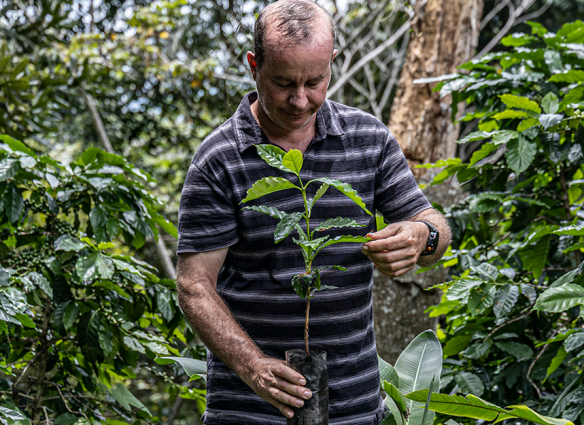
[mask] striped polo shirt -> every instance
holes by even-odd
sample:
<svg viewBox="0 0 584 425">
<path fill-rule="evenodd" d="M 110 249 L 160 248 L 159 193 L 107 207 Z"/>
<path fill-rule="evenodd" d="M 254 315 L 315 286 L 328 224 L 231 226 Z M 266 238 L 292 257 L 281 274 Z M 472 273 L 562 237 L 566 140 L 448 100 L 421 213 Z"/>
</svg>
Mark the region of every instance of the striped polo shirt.
<svg viewBox="0 0 584 425">
<path fill-rule="evenodd" d="M 304 347 L 305 300 L 298 297 L 291 285 L 291 276 L 305 271 L 301 248 L 292 242 L 295 232 L 276 245 L 273 236 L 278 220 L 253 210 L 243 209 L 240 203 L 255 181 L 270 176 L 287 178 L 297 183 L 295 175 L 269 166 L 260 158 L 254 145 L 271 143 L 251 113 L 250 105 L 257 99 L 257 92 L 246 94 L 234 115 L 206 138 L 196 153 L 188 172 L 180 200 L 178 254 L 213 250 L 229 247 L 225 262 L 218 277 L 217 292 L 227 304 L 236 320 L 265 354 L 283 360 L 286 350 Z M 348 271 L 325 271 L 321 283 L 338 287 L 316 293 L 311 302 L 309 332 L 311 349 L 324 349 L 328 356 L 330 423 L 337 425 L 378 425 L 386 413 L 380 394 L 379 375 L 374 334 L 372 300 L 373 264 L 361 251 L 361 244 L 341 243 L 322 249 L 312 266 L 343 265 Z M 385 125 L 369 114 L 331 101 L 326 101 L 316 115 L 316 135 L 307 148 L 300 176 L 304 184 L 312 179 L 327 177 L 349 183 L 360 195 L 370 211 L 379 210 L 389 222 L 403 221 L 431 206 L 419 188 L 395 139 Z M 262 399 L 219 359 L 208 352 L 207 408 L 204 418 L 205 424 L 282 425 L 287 421 L 276 408 Z M 365 226 L 361 228 L 334 229 L 324 232 L 332 237 L 345 234 L 364 235 L 375 230 L 375 219 L 331 186 L 312 209 L 311 228 L 332 217 L 348 217 Z M 283 190 L 244 204 L 272 206 L 289 213 L 304 211 L 303 199 L 296 190 Z M 312 198 L 320 184 L 314 183 L 307 189 Z"/>
</svg>

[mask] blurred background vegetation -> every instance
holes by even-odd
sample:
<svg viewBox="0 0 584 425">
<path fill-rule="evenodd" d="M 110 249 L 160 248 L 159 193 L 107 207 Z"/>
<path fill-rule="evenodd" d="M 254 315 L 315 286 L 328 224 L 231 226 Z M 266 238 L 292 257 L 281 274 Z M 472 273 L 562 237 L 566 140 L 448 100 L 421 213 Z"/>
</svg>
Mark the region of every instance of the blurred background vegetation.
<svg viewBox="0 0 584 425">
<path fill-rule="evenodd" d="M 232 115 L 245 93 L 255 88 L 246 65 L 245 53 L 252 48 L 254 16 L 269 2 L 241 0 L 180 0 L 176 1 L 114 0 L 0 0 L 0 133 L 21 141 L 37 155 L 43 155 L 67 165 L 94 146 L 119 155 L 128 163 L 153 176 L 140 184 L 160 202 L 151 204 L 152 211 L 176 225 L 180 194 L 189 164 L 198 146 L 206 136 Z M 329 95 L 332 99 L 370 112 L 386 123 L 391 122 L 392 104 L 398 90 L 401 71 L 407 59 L 409 42 L 418 35 L 408 26 L 420 11 L 420 3 L 395 0 L 348 1 L 321 2 L 331 12 L 339 29 L 339 57 L 335 62 Z M 497 42 L 504 36 L 516 32 L 532 32 L 526 21 L 539 22 L 552 32 L 578 17 L 584 16 L 584 0 L 486 0 L 480 4 L 481 19 L 474 54 L 481 57 L 488 52 L 504 51 L 512 49 Z M 136 376 L 127 375 L 123 382 L 156 419 L 142 420 L 178 424 L 197 423 L 205 403 L 187 389 L 204 387 L 204 382 L 187 383 L 179 367 L 157 365 L 146 361 L 134 370 Z M 133 256 L 159 269 L 158 278 L 173 278 L 173 268 L 168 259 L 175 262 L 176 240 L 171 226 L 161 222 L 151 228 L 160 230 L 161 244 L 146 231 L 144 243 L 125 245 L 118 240 L 113 253 Z M 201 357 L 202 351 L 195 335 L 188 333 L 186 324 L 177 325 L 191 338 L 178 344 L 181 353 Z M 459 130 L 468 134 L 478 124 L 470 120 Z M 449 2 L 442 2 L 444 17 L 449 14 Z M 6 383 L 2 397 L 14 390 Z M 164 314 L 154 307 L 152 314 Z M 87 230 L 81 222 L 79 230 Z"/>
</svg>

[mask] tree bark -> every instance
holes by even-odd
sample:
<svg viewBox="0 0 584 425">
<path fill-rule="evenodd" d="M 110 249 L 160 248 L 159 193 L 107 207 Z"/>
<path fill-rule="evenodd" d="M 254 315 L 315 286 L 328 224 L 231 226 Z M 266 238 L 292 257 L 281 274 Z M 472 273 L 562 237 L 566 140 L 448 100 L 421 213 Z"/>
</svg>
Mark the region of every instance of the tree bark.
<svg viewBox="0 0 584 425">
<path fill-rule="evenodd" d="M 433 84 L 413 84 L 414 80 L 457 72 L 456 67 L 472 58 L 476 50 L 483 7 L 483 0 L 418 0 L 411 26 L 411 32 L 406 61 L 401 73 L 398 89 L 392 105 L 389 127 L 405 154 L 410 167 L 420 182 L 430 177 L 423 169 L 415 169 L 415 165 L 432 162 L 455 156 L 459 127 L 451 122 L 450 96 L 440 99 L 438 93 L 432 93 Z M 375 328 L 378 352 L 381 357 L 393 364 L 399 355 L 416 335 L 428 329 L 436 329 L 437 319 L 428 317 L 424 312 L 427 307 L 438 304 L 440 300 L 440 291 L 423 291 L 427 287 L 443 282 L 447 276 L 447 271 L 442 268 L 416 275 L 414 270 L 394 279 L 377 273 L 374 284 Z M 460 191 L 445 183 L 441 186 L 428 188 L 425 193 L 429 199 L 447 207 L 461 198 Z"/>
</svg>

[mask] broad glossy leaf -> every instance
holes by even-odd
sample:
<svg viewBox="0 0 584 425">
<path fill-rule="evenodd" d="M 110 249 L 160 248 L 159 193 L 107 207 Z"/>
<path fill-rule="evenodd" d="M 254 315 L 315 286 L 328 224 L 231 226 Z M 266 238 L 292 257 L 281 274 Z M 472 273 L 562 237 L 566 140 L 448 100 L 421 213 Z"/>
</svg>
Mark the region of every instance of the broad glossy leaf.
<svg viewBox="0 0 584 425">
<path fill-rule="evenodd" d="M 565 419 L 560 419 L 547 417 L 539 414 L 528 407 L 523 405 L 514 405 L 506 407 L 513 410 L 507 414 L 503 414 L 493 423 L 498 423 L 507 419 L 512 418 L 518 418 L 523 419 L 529 421 L 533 423 L 544 425 L 573 425 L 572 422 Z"/>
<path fill-rule="evenodd" d="M 49 281 L 42 275 L 36 272 L 31 272 L 23 278 L 28 280 L 32 285 L 40 289 L 51 299 L 53 298 L 53 290 Z"/>
<path fill-rule="evenodd" d="M 493 305 L 494 300 L 494 296 L 497 290 L 496 286 L 486 284 L 482 284 L 480 287 L 472 289 L 468 302 L 468 308 L 472 315 L 476 316 L 481 313 L 485 310 Z"/>
<path fill-rule="evenodd" d="M 29 419 L 24 415 L 20 412 L 20 411 L 3 406 L 0 405 L 0 415 L 12 421 L 26 421 Z M 7 422 L 1 421 L 3 422 L 7 424 Z"/>
<path fill-rule="evenodd" d="M 584 82 L 584 71 L 582 70 L 573 69 L 566 72 L 554 74 L 549 80 L 551 82 L 558 82 L 577 83 Z"/>
<path fill-rule="evenodd" d="M 474 152 L 471 158 L 469 165 L 473 165 L 485 158 L 492 152 L 496 149 L 497 149 L 497 146 L 493 143 L 484 143 L 480 149 Z"/>
<path fill-rule="evenodd" d="M 78 419 L 79 418 L 75 415 L 70 413 L 65 413 L 56 417 L 55 420 L 54 425 L 72 425 L 76 423 Z"/>
<path fill-rule="evenodd" d="M 111 395 L 126 410 L 131 411 L 133 406 L 139 409 L 149 413 L 147 408 L 123 385 L 123 384 L 119 383 L 113 386 L 111 390 Z"/>
<path fill-rule="evenodd" d="M 467 334 L 469 335 L 462 335 L 456 336 L 448 340 L 444 348 L 444 356 L 449 357 L 460 353 L 468 347 L 472 339 L 473 335 Z"/>
<path fill-rule="evenodd" d="M 513 356 L 519 361 L 529 360 L 533 356 L 533 352 L 531 348 L 527 345 L 515 342 L 495 342 L 495 346 L 505 352 Z"/>
<path fill-rule="evenodd" d="M 455 375 L 455 380 L 458 385 L 463 393 L 471 394 L 475 395 L 479 398 L 484 392 L 485 388 L 483 383 L 481 379 L 476 375 L 470 372 L 461 372 Z"/>
<path fill-rule="evenodd" d="M 555 355 L 547 369 L 546 374 L 546 379 L 555 371 L 556 371 L 561 364 L 562 364 L 568 353 L 564 346 L 561 346 L 556 355 Z"/>
<path fill-rule="evenodd" d="M 518 300 L 519 294 L 519 289 L 517 286 L 509 284 L 505 284 L 498 290 L 494 297 L 493 306 L 493 311 L 496 317 L 499 318 L 506 316 L 513 308 Z"/>
<path fill-rule="evenodd" d="M 133 351 L 135 351 L 144 354 L 146 353 L 144 346 L 135 338 L 130 336 L 124 336 L 123 338 L 123 342 L 126 347 Z"/>
<path fill-rule="evenodd" d="M 546 94 L 542 100 L 542 107 L 543 111 L 547 114 L 554 114 L 558 111 L 559 107 L 559 102 L 557 96 L 552 92 L 550 92 Z"/>
<path fill-rule="evenodd" d="M 312 209 L 315 204 L 324 194 L 330 186 L 327 184 L 322 184 L 317 191 L 314 197 L 307 200 L 308 211 L 311 212 Z"/>
<path fill-rule="evenodd" d="M 66 330 L 68 330 L 72 327 L 76 320 L 79 312 L 79 309 L 76 303 L 69 303 L 66 307 L 63 314 L 63 324 Z"/>
<path fill-rule="evenodd" d="M 451 395 L 436 393 L 432 393 L 429 408 L 436 412 L 454 416 L 464 417 L 492 421 L 496 419 L 500 413 L 505 413 L 506 410 L 473 395 L 468 395 L 465 397 L 458 395 Z M 425 402 L 428 394 L 428 389 L 423 389 L 405 395 L 406 398 L 419 402 Z"/>
<path fill-rule="evenodd" d="M 546 130 L 550 127 L 552 127 L 558 124 L 562 121 L 563 117 L 562 115 L 558 114 L 543 114 L 539 116 L 539 121 Z"/>
<path fill-rule="evenodd" d="M 296 212 L 294 213 L 288 214 L 283 218 L 280 221 L 277 225 L 275 230 L 274 237 L 275 243 L 278 243 L 287 237 L 294 228 L 303 217 L 304 213 L 300 212 Z"/>
<path fill-rule="evenodd" d="M 456 300 L 466 300 L 469 296 L 472 289 L 479 286 L 483 283 L 483 279 L 469 277 L 455 281 L 453 285 L 447 290 L 446 295 L 447 299 L 451 301 Z"/>
<path fill-rule="evenodd" d="M 501 101 L 510 107 L 515 108 L 519 108 L 524 110 L 531 111 L 538 113 L 541 113 L 541 109 L 538 104 L 534 101 L 528 98 L 509 94 L 505 94 L 500 96 Z"/>
<path fill-rule="evenodd" d="M 527 112 L 523 111 L 509 109 L 494 115 L 492 118 L 496 120 L 508 119 L 512 119 L 529 117 L 529 114 Z"/>
<path fill-rule="evenodd" d="M 477 273 L 478 273 L 489 278 L 494 282 L 495 282 L 499 274 L 499 271 L 496 266 L 494 266 L 491 264 L 483 262 L 478 266 L 471 266 L 471 269 Z"/>
<path fill-rule="evenodd" d="M 0 135 L 0 140 L 8 146 L 12 151 L 19 152 L 23 152 L 32 157 L 37 159 L 37 157 L 33 150 L 29 148 L 23 143 L 20 141 L 16 140 L 11 137 L 7 135 Z"/>
<path fill-rule="evenodd" d="M 325 221 L 319 225 L 315 230 L 314 228 L 314 232 L 327 230 L 331 228 L 355 227 L 365 227 L 365 225 L 360 224 L 354 220 L 347 218 L 337 217 L 335 218 L 330 218 Z"/>
<path fill-rule="evenodd" d="M 88 247 L 87 244 L 72 236 L 68 234 L 65 234 L 56 239 L 54 245 L 56 251 L 78 252 L 83 249 Z"/>
<path fill-rule="evenodd" d="M 529 262 L 534 278 L 538 279 L 541 275 L 543 268 L 547 262 L 550 243 L 550 235 L 546 235 L 536 242 L 535 246 L 530 253 L 530 260 Z"/>
<path fill-rule="evenodd" d="M 409 393 L 420 389 L 429 388 L 433 381 L 434 385 L 433 391 L 438 391 L 439 385 L 439 380 L 442 369 L 442 360 L 443 356 L 441 344 L 435 334 L 431 330 L 427 330 L 416 337 L 400 355 L 395 365 L 395 369 L 399 377 L 399 389 L 404 393 Z M 412 407 L 410 402 L 410 424 L 421 423 L 424 410 Z M 433 423 L 434 415 L 428 415 L 427 421 L 428 425 Z M 425 398 L 421 403 L 425 403 Z"/>
<path fill-rule="evenodd" d="M 328 178 L 318 178 L 310 181 L 307 185 L 314 181 L 318 181 L 324 183 L 334 187 L 341 192 L 350 199 L 352 200 L 368 214 L 373 215 L 366 207 L 365 203 L 363 201 L 358 195 L 357 193 L 349 184 L 341 182 L 341 181 Z"/>
<path fill-rule="evenodd" d="M 286 152 L 282 149 L 277 146 L 268 144 L 261 144 L 256 146 L 257 152 L 263 160 L 271 166 L 279 169 L 286 172 L 293 172 L 292 170 L 283 165 L 282 160 Z"/>
<path fill-rule="evenodd" d="M 277 208 L 265 206 L 261 205 L 263 206 L 255 206 L 245 207 L 242 209 L 248 209 L 260 212 L 269 215 L 274 218 L 281 219 L 283 219 L 287 214 L 284 212 L 277 209 Z"/>
<path fill-rule="evenodd" d="M 24 205 L 24 201 L 22 196 L 19 190 L 15 186 L 11 185 L 6 191 L 3 196 L 3 200 L 4 210 L 9 221 L 12 223 L 16 222 L 19 218 L 23 210 Z"/>
<path fill-rule="evenodd" d="M 28 328 L 36 328 L 35 324 L 31 318 L 27 314 L 21 313 L 16 313 L 14 316 L 19 320 L 22 325 Z"/>
<path fill-rule="evenodd" d="M 347 242 L 356 243 L 363 243 L 370 242 L 371 238 L 360 236 L 345 235 L 341 236 L 338 236 L 334 238 L 329 240 L 325 243 L 319 247 L 317 252 L 330 245 L 338 243 L 343 243 Z"/>
<path fill-rule="evenodd" d="M 6 157 L 0 161 L 0 182 L 9 180 L 13 178 L 17 174 L 20 169 L 20 165 L 19 160 L 11 157 Z"/>
<path fill-rule="evenodd" d="M 304 248 L 310 249 L 311 250 L 315 250 L 321 246 L 324 242 L 330 238 L 331 237 L 327 235 L 327 236 L 319 238 L 313 239 L 312 241 L 302 240 L 293 239 L 294 243 Z"/>
<path fill-rule="evenodd" d="M 107 331 L 107 332 L 100 331 L 99 334 L 99 343 L 101 348 L 104 352 L 104 354 L 106 357 L 110 355 L 113 349 L 113 343 L 112 336 L 111 332 Z"/>
<path fill-rule="evenodd" d="M 513 170 L 517 174 L 519 174 L 526 170 L 533 161 L 537 152 L 537 148 L 535 142 L 531 142 L 526 138 L 521 136 L 511 141 L 507 144 L 508 151 L 506 155 L 508 167 Z"/>
<path fill-rule="evenodd" d="M 98 262 L 99 254 L 97 253 L 92 253 L 87 256 L 79 258 L 76 263 L 76 269 L 78 275 L 82 281 L 90 280 L 94 279 L 98 277 L 97 262 Z"/>
<path fill-rule="evenodd" d="M 584 344 L 584 332 L 579 332 L 573 334 L 568 337 L 564 344 L 566 351 L 570 352 L 579 348 L 583 346 Z"/>
<path fill-rule="evenodd" d="M 282 159 L 282 164 L 297 175 L 300 173 L 303 163 L 303 158 L 302 154 L 299 150 L 295 149 L 291 149 L 286 153 Z"/>
<path fill-rule="evenodd" d="M 404 418 L 409 416 L 408 412 L 409 412 L 408 402 L 407 400 L 399 389 L 391 383 L 384 381 L 383 383 L 383 387 L 388 396 L 391 397 L 403 416 Z"/>
<path fill-rule="evenodd" d="M 494 133 L 492 139 L 494 144 L 498 146 L 499 145 L 507 143 L 511 140 L 516 138 L 520 135 L 517 131 L 507 130 L 501 130 Z"/>
<path fill-rule="evenodd" d="M 188 358 L 180 357 L 158 357 L 154 360 L 159 364 L 168 364 L 172 363 L 177 362 L 182 366 L 185 372 L 188 376 L 197 375 L 203 375 L 207 373 L 207 367 L 206 362 L 200 360 Z"/>
<path fill-rule="evenodd" d="M 157 291 L 156 296 L 156 300 L 158 309 L 162 314 L 165 320 L 170 322 L 173 318 L 176 312 L 175 304 L 169 289 L 163 288 Z"/>
<path fill-rule="evenodd" d="M 471 345 L 463 352 L 464 357 L 472 359 L 478 359 L 484 356 L 492 345 L 490 341 L 488 342 L 478 342 Z M 471 393 L 473 391 L 467 391 Z"/>
<path fill-rule="evenodd" d="M 380 376 L 381 382 L 385 381 L 389 382 L 399 388 L 399 377 L 394 367 L 390 364 L 378 356 L 378 360 Z"/>
<path fill-rule="evenodd" d="M 399 409 L 391 397 L 385 396 L 384 402 L 390 410 L 390 414 L 382 421 L 380 425 L 405 425 L 401 417 Z"/>
<path fill-rule="evenodd" d="M 283 190 L 290 189 L 294 188 L 300 190 L 300 188 L 296 186 L 288 180 L 283 178 L 277 177 L 267 177 L 255 182 L 251 188 L 247 191 L 247 195 L 245 199 L 240 202 L 245 203 L 252 200 L 259 198 L 268 194 Z"/>
<path fill-rule="evenodd" d="M 560 312 L 565 311 L 575 306 L 584 304 L 584 287 L 574 284 L 565 284 L 562 286 L 550 288 L 543 292 L 538 298 L 534 307 L 534 310 L 553 312 Z"/>
</svg>

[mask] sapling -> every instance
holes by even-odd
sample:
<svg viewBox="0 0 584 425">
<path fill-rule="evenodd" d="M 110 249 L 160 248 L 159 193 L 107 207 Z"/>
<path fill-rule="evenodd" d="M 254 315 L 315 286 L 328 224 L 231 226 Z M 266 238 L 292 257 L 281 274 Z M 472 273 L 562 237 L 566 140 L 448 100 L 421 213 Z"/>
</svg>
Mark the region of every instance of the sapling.
<svg viewBox="0 0 584 425">
<path fill-rule="evenodd" d="M 301 248 L 305 264 L 305 272 L 292 276 L 292 287 L 301 298 L 306 299 L 306 308 L 304 337 L 306 355 L 309 355 L 308 333 L 310 302 L 316 292 L 336 287 L 321 284 L 321 273 L 326 269 L 348 270 L 344 267 L 339 265 L 334 265 L 319 267 L 313 267 L 313 263 L 318 253 L 326 247 L 334 244 L 347 242 L 364 243 L 372 239 L 366 237 L 347 235 L 332 238 L 328 235 L 320 237 L 320 232 L 333 228 L 351 227 L 356 228 L 365 226 L 352 219 L 339 217 L 328 219 L 311 230 L 310 219 L 312 210 L 316 202 L 323 196 L 331 185 L 341 192 L 363 209 L 367 214 L 372 215 L 362 200 L 349 184 L 329 178 L 319 178 L 311 180 L 304 184 L 300 176 L 303 163 L 303 155 L 299 150 L 293 149 L 287 152 L 274 145 L 256 145 L 258 153 L 263 160 L 271 166 L 294 175 L 297 180 L 297 185 L 287 179 L 280 177 L 266 177 L 256 181 L 248 191 L 243 203 L 256 199 L 268 194 L 283 190 L 292 189 L 298 190 L 302 197 L 304 205 L 304 212 L 297 212 L 287 213 L 276 208 L 263 205 L 246 207 L 243 209 L 250 209 L 263 213 L 280 220 L 275 229 L 274 238 L 276 244 L 283 240 L 293 231 L 297 232 L 299 238 L 293 238 L 293 242 Z M 307 198 L 307 188 L 314 183 L 322 183 L 313 198 Z M 306 232 L 299 224 L 303 218 L 306 224 Z"/>
</svg>

